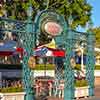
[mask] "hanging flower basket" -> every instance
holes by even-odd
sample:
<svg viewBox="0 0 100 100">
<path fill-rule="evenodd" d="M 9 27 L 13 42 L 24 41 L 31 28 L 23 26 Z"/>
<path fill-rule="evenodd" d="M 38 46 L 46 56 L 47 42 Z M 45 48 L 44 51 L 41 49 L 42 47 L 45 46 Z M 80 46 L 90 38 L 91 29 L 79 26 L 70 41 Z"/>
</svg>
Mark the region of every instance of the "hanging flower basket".
<svg viewBox="0 0 100 100">
<path fill-rule="evenodd" d="M 84 97 L 90 96 L 89 95 L 89 89 L 88 91 L 89 87 L 90 86 L 85 86 L 83 87 L 76 87 L 75 90 L 75 98 Z"/>
<path fill-rule="evenodd" d="M 31 69 L 34 69 L 36 65 L 36 60 L 34 56 L 31 56 L 28 61 L 28 64 Z"/>
<path fill-rule="evenodd" d="M 75 84 L 75 88 L 76 86 L 75 91 L 75 96 L 76 98 L 81 97 L 85 97 L 89 96 L 89 91 L 88 93 L 89 89 L 88 91 L 89 88 L 88 83 L 86 79 L 79 79 L 81 80 L 76 79 Z"/>
</svg>

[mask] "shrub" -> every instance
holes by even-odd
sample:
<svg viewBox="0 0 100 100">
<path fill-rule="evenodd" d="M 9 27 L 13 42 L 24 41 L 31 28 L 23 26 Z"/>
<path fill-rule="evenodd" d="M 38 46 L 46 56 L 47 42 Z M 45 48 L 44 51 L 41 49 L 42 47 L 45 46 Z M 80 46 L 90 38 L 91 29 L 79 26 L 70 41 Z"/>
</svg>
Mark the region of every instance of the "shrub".
<svg viewBox="0 0 100 100">
<path fill-rule="evenodd" d="M 88 84 L 87 80 L 83 79 L 79 80 L 75 80 L 75 87 L 81 87 L 88 86 Z"/>
<path fill-rule="evenodd" d="M 8 93 L 19 92 L 23 92 L 23 88 L 21 87 L 8 87 L 6 88 L 0 88 L 0 92 L 4 93 Z"/>
<path fill-rule="evenodd" d="M 95 65 L 95 70 L 100 70 L 100 65 Z"/>
</svg>

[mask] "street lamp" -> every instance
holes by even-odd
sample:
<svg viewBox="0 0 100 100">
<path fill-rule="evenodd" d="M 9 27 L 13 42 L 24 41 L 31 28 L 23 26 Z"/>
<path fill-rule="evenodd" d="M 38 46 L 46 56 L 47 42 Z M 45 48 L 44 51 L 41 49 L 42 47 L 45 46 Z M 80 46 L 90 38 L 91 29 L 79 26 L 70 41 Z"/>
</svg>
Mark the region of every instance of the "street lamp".
<svg viewBox="0 0 100 100">
<path fill-rule="evenodd" d="M 81 69 L 84 70 L 84 51 L 86 44 L 87 43 L 82 42 L 80 45 L 81 57 Z"/>
<path fill-rule="evenodd" d="M 83 62 L 84 58 L 83 60 L 84 53 L 84 50 L 83 49 L 85 48 L 81 47 L 80 46 L 81 54 L 81 68 L 83 71 L 84 67 L 84 60 Z"/>
<path fill-rule="evenodd" d="M 33 11 L 32 7 L 31 3 L 27 11 L 28 18 L 29 17 L 33 16 L 32 15 L 32 11 Z"/>
</svg>

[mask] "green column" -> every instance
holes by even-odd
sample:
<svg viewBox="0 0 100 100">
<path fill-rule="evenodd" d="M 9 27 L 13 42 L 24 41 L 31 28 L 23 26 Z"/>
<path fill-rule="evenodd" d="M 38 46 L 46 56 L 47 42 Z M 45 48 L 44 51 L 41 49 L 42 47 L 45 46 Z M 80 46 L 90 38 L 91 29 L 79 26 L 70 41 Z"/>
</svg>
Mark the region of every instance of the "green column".
<svg viewBox="0 0 100 100">
<path fill-rule="evenodd" d="M 86 78 L 88 82 L 89 88 L 89 96 L 93 96 L 94 94 L 94 68 L 95 64 L 94 51 L 94 44 L 95 40 L 94 42 L 94 36 L 92 32 L 89 32 L 87 38 L 88 36 L 87 41 L 87 56 L 86 69 Z"/>
<path fill-rule="evenodd" d="M 66 50 L 65 62 L 64 67 L 64 77 L 65 81 L 64 94 L 64 100 L 73 100 L 74 98 L 74 72 L 71 66 L 70 61 L 72 52 L 73 44 L 73 32 L 69 30 L 68 35 L 64 38 L 66 38 L 65 50 Z"/>
<path fill-rule="evenodd" d="M 35 48 L 35 39 L 34 26 L 33 27 L 34 24 L 32 22 L 32 18 L 33 17 L 29 16 L 27 21 L 26 24 L 26 33 L 24 35 L 23 44 L 24 50 L 25 48 L 25 53 L 23 59 L 23 80 L 25 88 L 26 95 L 25 96 L 25 100 L 35 100 L 34 95 L 34 90 L 33 86 L 34 84 L 32 80 L 33 76 L 33 72 L 32 71 L 29 67 L 28 64 L 28 60 L 30 56 L 31 56 L 33 52 L 33 48 Z"/>
<path fill-rule="evenodd" d="M 30 56 L 30 54 L 31 56 L 33 52 L 33 48 L 35 48 L 35 33 L 34 31 L 35 29 L 33 25 L 34 25 L 32 21 L 31 12 L 30 15 L 28 17 L 27 21 L 23 22 L 24 21 L 19 21 L 10 19 L 6 19 L 4 18 L 0 19 L 0 25 L 2 25 L 2 31 L 5 32 L 5 31 L 8 32 L 16 32 L 18 34 L 19 40 L 22 40 L 22 46 L 24 50 L 23 59 L 22 66 L 23 64 L 23 73 L 22 71 L 23 81 L 24 89 L 26 94 L 24 100 L 35 100 L 34 97 L 34 92 L 32 78 L 33 78 L 33 74 L 31 70 L 28 66 L 28 60 Z M 10 26 L 10 24 L 12 25 L 13 23 L 14 28 L 13 26 L 10 30 L 10 28 L 5 28 L 5 23 L 8 23 Z M 32 9 L 30 5 L 29 10 L 30 11 Z"/>
</svg>

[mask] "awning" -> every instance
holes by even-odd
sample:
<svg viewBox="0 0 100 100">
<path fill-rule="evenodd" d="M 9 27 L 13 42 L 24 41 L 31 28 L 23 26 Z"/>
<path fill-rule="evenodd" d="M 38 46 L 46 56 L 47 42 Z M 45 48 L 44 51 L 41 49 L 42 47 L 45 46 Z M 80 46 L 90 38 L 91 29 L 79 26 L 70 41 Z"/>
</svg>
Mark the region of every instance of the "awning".
<svg viewBox="0 0 100 100">
<path fill-rule="evenodd" d="M 51 48 L 44 46 L 40 47 L 39 47 L 34 50 L 35 51 L 33 56 L 37 56 L 42 57 L 46 56 L 57 57 L 64 57 L 65 55 L 65 51 L 60 49 Z M 6 45 L 1 45 L 0 48 L 0 56 L 6 56 L 13 55 L 17 53 L 21 54 L 22 57 L 23 55 L 24 49 L 22 48 L 18 48 L 20 47 L 15 48 L 16 44 L 17 43 L 13 41 L 9 41 L 9 43 L 4 44 Z"/>
<path fill-rule="evenodd" d="M 45 57 L 45 56 L 58 57 L 64 57 L 65 55 L 65 51 L 63 50 L 50 48 L 43 46 L 45 47 L 36 48 L 34 54 L 34 56 Z"/>
<path fill-rule="evenodd" d="M 13 52 L 11 51 L 0 51 L 0 56 L 8 56 L 13 55 Z"/>
</svg>

